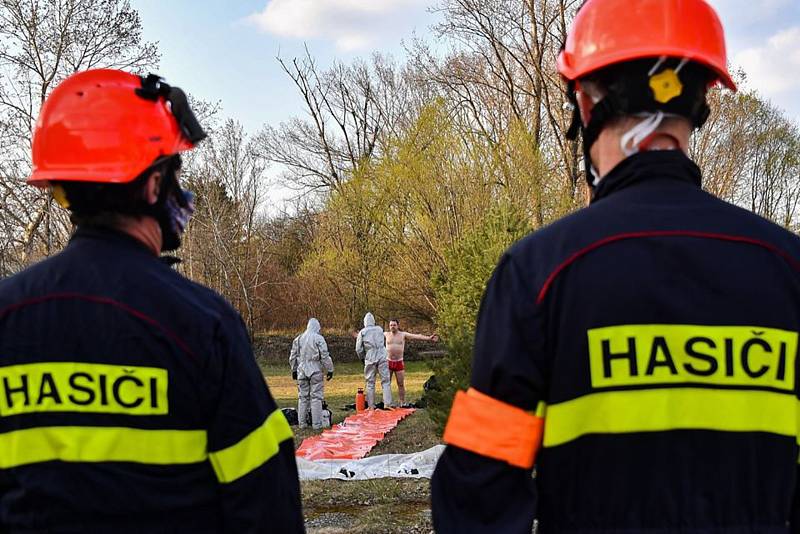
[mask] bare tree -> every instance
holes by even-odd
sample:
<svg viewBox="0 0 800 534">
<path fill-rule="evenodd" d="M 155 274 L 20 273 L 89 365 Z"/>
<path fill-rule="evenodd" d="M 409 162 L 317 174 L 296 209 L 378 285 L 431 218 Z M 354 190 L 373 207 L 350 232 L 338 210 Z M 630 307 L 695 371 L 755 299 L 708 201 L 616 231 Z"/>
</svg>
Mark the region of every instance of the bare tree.
<svg viewBox="0 0 800 534">
<path fill-rule="evenodd" d="M 420 83 L 434 85 L 443 94 L 467 129 L 471 128 L 483 135 L 488 143 L 502 144 L 506 134 L 513 123 L 522 124 L 529 131 L 533 143 L 543 153 L 553 169 L 576 185 L 578 180 L 578 148 L 576 143 L 564 139 L 571 113 L 565 109 L 564 84 L 555 70 L 555 61 L 566 34 L 567 25 L 579 3 L 575 0 L 440 0 L 435 11 L 441 13 L 442 22 L 435 27 L 439 38 L 452 43 L 452 51 L 440 60 L 425 43 L 417 41 L 410 53 Z"/>
<path fill-rule="evenodd" d="M 746 187 L 741 190 L 743 197 L 740 202 L 754 212 L 788 228 L 795 229 L 797 225 L 798 191 L 800 187 L 800 135 L 797 125 L 786 119 L 778 109 L 768 103 L 760 102 L 753 116 L 754 131 L 743 170 Z"/>
<path fill-rule="evenodd" d="M 265 162 L 256 155 L 252 143 L 238 122 L 229 119 L 205 142 L 196 159 L 187 165 L 184 175 L 187 186 L 195 191 L 198 197 L 197 208 L 184 241 L 183 255 L 187 258 L 182 268 L 189 277 L 201 281 L 222 293 L 241 311 L 249 328 L 253 330 L 262 312 L 258 296 L 271 281 L 265 274 L 265 266 L 269 258 L 265 227 L 265 216 L 263 212 L 265 187 Z"/>
<path fill-rule="evenodd" d="M 337 63 L 322 72 L 308 51 L 306 57 L 289 61 L 279 58 L 280 65 L 298 91 L 304 102 L 308 118 L 294 118 L 276 128 L 267 125 L 258 137 L 259 154 L 265 159 L 284 168 L 284 184 L 300 191 L 326 193 L 337 189 L 364 164 L 379 153 L 387 138 L 401 123 L 410 121 L 411 111 L 405 103 L 410 99 L 405 76 L 390 59 L 379 55 L 374 56 L 371 64 L 358 60 L 349 65 Z"/>
<path fill-rule="evenodd" d="M 63 243 L 70 227 L 62 211 L 54 209 L 49 194 L 24 186 L 22 182 L 30 171 L 29 149 L 34 124 L 40 108 L 52 88 L 69 75 L 80 70 L 107 67 L 141 72 L 157 65 L 159 57 L 156 44 L 142 41 L 140 17 L 127 0 L 0 0 L 0 200 L 0 224 L 4 230 L 0 245 L 2 275 L 22 267 L 36 254 L 49 254 Z"/>
</svg>

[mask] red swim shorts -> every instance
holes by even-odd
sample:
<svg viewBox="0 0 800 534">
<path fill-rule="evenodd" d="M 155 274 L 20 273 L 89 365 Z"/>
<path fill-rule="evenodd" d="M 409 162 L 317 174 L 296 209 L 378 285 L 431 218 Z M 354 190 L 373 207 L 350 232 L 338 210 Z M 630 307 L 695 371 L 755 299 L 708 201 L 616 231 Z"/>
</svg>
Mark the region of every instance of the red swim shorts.
<svg viewBox="0 0 800 534">
<path fill-rule="evenodd" d="M 394 371 L 395 372 L 404 370 L 404 361 L 402 360 L 388 360 L 388 366 L 390 371 Z"/>
</svg>

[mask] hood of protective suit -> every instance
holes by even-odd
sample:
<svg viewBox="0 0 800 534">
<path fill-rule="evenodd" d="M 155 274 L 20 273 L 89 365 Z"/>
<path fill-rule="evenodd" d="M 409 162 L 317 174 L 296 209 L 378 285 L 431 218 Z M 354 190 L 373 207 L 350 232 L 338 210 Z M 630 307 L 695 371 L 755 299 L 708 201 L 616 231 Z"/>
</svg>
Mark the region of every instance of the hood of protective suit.
<svg viewBox="0 0 800 534">
<path fill-rule="evenodd" d="M 308 322 L 306 332 L 310 332 L 315 334 L 319 334 L 321 330 L 321 327 L 319 321 L 315 318 L 311 318 Z"/>
<path fill-rule="evenodd" d="M 364 327 L 358 334 L 356 342 L 356 351 L 360 357 L 364 359 L 366 363 L 373 363 L 381 360 L 387 357 L 385 346 L 385 342 L 384 333 L 381 327 L 376 325 L 374 316 L 370 313 L 367 313 L 364 318 Z"/>
<path fill-rule="evenodd" d="M 298 371 L 299 378 L 310 377 L 324 370 L 330 372 L 334 371 L 326 341 L 320 333 L 321 327 L 319 321 L 315 318 L 311 318 L 308 322 L 306 331 L 296 337 L 292 344 L 289 359 L 290 365 L 293 371 Z"/>
</svg>

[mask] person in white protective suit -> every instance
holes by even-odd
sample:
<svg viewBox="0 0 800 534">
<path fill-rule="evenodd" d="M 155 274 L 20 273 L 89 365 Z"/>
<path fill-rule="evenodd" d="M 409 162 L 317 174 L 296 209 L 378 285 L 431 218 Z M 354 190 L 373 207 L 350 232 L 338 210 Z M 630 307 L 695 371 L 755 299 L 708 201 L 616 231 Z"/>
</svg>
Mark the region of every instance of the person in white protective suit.
<svg viewBox="0 0 800 534">
<path fill-rule="evenodd" d="M 327 381 L 333 377 L 333 365 L 325 339 L 320 333 L 321 327 L 319 321 L 315 318 L 311 318 L 308 323 L 306 331 L 293 340 L 289 360 L 292 372 L 292 378 L 298 381 L 298 418 L 299 428 L 307 427 L 307 415 L 310 404 L 313 429 L 321 429 L 323 425 L 322 410 L 322 403 L 324 396 L 323 368 L 327 375 Z"/>
<path fill-rule="evenodd" d="M 385 345 L 385 339 L 383 329 L 375 324 L 374 316 L 368 312 L 364 318 L 364 327 L 358 334 L 356 341 L 356 352 L 363 361 L 365 365 L 364 371 L 366 384 L 368 407 L 372 409 L 375 405 L 375 387 L 376 373 L 380 374 L 383 393 L 384 406 L 388 407 L 392 404 L 391 379 L 388 364 L 387 351 Z"/>
</svg>

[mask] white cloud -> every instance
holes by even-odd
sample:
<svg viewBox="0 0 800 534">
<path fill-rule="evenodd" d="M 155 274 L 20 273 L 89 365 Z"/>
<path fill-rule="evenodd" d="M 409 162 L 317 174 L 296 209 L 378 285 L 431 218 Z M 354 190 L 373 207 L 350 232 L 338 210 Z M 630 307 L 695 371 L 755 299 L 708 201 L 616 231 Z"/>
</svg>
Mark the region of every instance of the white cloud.
<svg viewBox="0 0 800 534">
<path fill-rule="evenodd" d="M 775 104 L 787 111 L 789 115 L 800 122 L 800 79 L 797 75 L 800 69 L 800 0 L 709 0 L 719 13 L 725 29 L 729 60 L 734 68 L 743 67 L 748 79 L 744 87 L 756 89 Z"/>
<path fill-rule="evenodd" d="M 719 13 L 726 26 L 730 24 L 750 24 L 767 21 L 778 17 L 783 13 L 792 5 L 793 0 L 709 0 L 709 2 Z"/>
<path fill-rule="evenodd" d="M 262 31 L 283 37 L 303 39 L 324 39 L 333 41 L 340 51 L 353 51 L 367 48 L 374 45 L 388 36 L 397 36 L 406 28 L 401 27 L 411 19 L 410 14 L 418 14 L 428 4 L 428 0 L 269 0 L 264 9 L 247 17 L 246 21 L 254 25 Z"/>
<path fill-rule="evenodd" d="M 734 56 L 733 63 L 742 67 L 747 74 L 749 84 L 770 98 L 781 100 L 781 96 L 786 97 L 788 92 L 795 90 L 800 90 L 800 78 L 797 74 L 800 70 L 800 25 L 777 32 L 760 45 L 743 50 Z"/>
</svg>

